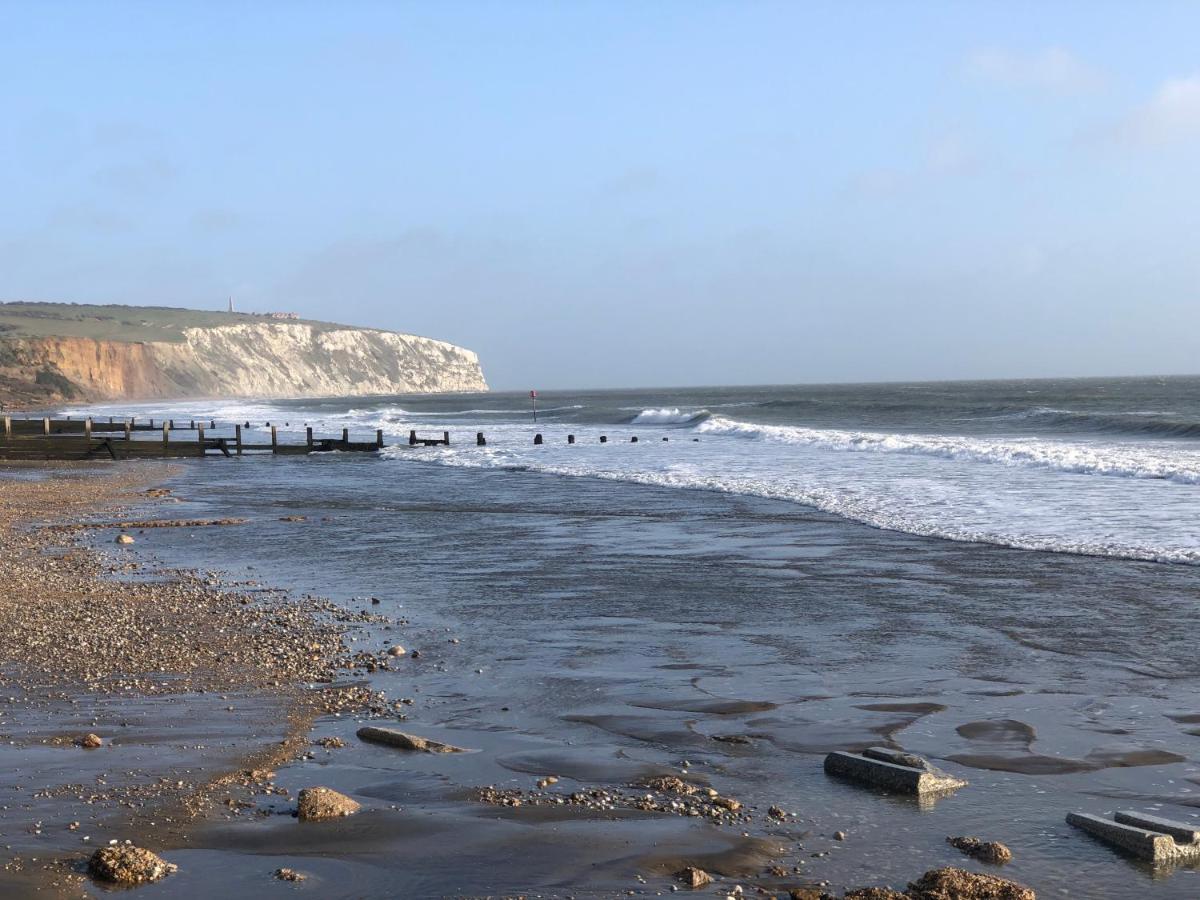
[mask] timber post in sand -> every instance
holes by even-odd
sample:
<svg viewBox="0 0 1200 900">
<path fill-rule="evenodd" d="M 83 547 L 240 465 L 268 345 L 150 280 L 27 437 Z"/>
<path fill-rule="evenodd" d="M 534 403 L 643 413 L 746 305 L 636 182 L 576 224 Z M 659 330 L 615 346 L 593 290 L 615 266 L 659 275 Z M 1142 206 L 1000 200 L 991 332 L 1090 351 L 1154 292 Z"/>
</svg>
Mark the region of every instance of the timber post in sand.
<svg viewBox="0 0 1200 900">
<path fill-rule="evenodd" d="M 241 424 L 235 424 L 235 433 L 236 455 L 240 456 L 243 454 L 242 443 L 242 428 Z"/>
<path fill-rule="evenodd" d="M 476 439 L 477 446 L 486 446 L 486 439 L 483 432 L 477 432 Z"/>
<path fill-rule="evenodd" d="M 383 431 L 381 428 L 376 430 L 376 448 L 382 450 L 384 447 L 384 440 Z"/>
<path fill-rule="evenodd" d="M 203 426 L 200 426 L 197 431 L 198 455 L 202 458 L 206 457 L 205 440 L 205 430 Z"/>
<path fill-rule="evenodd" d="M 163 455 L 167 456 L 169 452 L 169 438 L 170 430 L 168 422 L 164 421 L 162 428 L 162 445 Z"/>
<path fill-rule="evenodd" d="M 277 426 L 271 425 L 271 446 L 272 454 L 278 454 Z"/>
<path fill-rule="evenodd" d="M 349 429 L 344 427 L 342 430 L 342 435 L 341 442 L 344 446 L 349 444 Z"/>
<path fill-rule="evenodd" d="M 534 437 L 533 443 L 536 445 L 543 445 L 543 438 L 542 434 L 538 433 Z"/>
<path fill-rule="evenodd" d="M 608 438 L 604 435 L 601 435 L 599 439 L 600 444 L 601 443 L 607 443 Z"/>
<path fill-rule="evenodd" d="M 569 434 L 567 437 L 567 443 L 572 446 L 575 442 L 575 435 Z"/>
<path fill-rule="evenodd" d="M 449 431 L 443 431 L 443 441 L 446 446 L 450 446 L 450 435 Z"/>
<path fill-rule="evenodd" d="M 415 429 L 410 430 L 409 441 L 409 446 L 415 446 L 417 443 L 417 437 Z"/>
<path fill-rule="evenodd" d="M 50 421 L 49 417 L 43 417 L 43 433 L 46 437 L 50 435 Z"/>
<path fill-rule="evenodd" d="M 132 419 L 127 419 L 124 424 L 124 438 L 127 442 L 131 440 L 132 424 Z"/>
<path fill-rule="evenodd" d="M 306 426 L 306 441 L 307 445 L 311 451 L 313 444 L 313 430 L 311 426 Z"/>
<path fill-rule="evenodd" d="M 85 439 L 90 442 L 92 435 L 92 421 L 91 417 L 86 417 L 84 423 L 84 431 Z"/>
<path fill-rule="evenodd" d="M 10 415 L 5 415 L 3 419 L 4 429 L 4 436 L 7 441 L 12 438 L 12 423 Z"/>
</svg>

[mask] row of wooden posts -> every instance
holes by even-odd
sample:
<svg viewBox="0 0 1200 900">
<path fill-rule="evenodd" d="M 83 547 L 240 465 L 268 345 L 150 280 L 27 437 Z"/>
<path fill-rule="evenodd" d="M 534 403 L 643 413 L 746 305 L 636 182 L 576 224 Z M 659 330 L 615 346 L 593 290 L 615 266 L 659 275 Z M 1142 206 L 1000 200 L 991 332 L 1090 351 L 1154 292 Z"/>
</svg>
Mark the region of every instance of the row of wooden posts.
<svg viewBox="0 0 1200 900">
<path fill-rule="evenodd" d="M 84 459 L 107 453 L 112 458 L 205 456 L 214 453 L 228 457 L 249 452 L 269 452 L 273 454 L 300 454 L 335 451 L 376 451 L 385 448 L 383 430 L 377 428 L 374 442 L 351 442 L 348 428 L 342 428 L 340 439 L 316 437 L 311 426 L 306 426 L 304 443 L 279 442 L 277 427 L 269 422 L 270 444 L 244 440 L 243 430 L 249 423 L 233 425 L 233 436 L 211 434 L 217 427 L 215 420 L 189 420 L 187 425 L 176 425 L 175 420 L 163 420 L 156 426 L 154 419 L 140 423 L 131 418 L 98 422 L 91 418 L 56 420 L 46 417 L 39 419 L 15 419 L 5 414 L 0 442 L 0 458 Z M 410 446 L 450 446 L 450 431 L 443 431 L 440 437 L 421 436 L 411 429 L 408 442 Z M 134 439 L 134 433 L 152 431 L 161 431 L 161 441 L 150 439 Z M 172 430 L 195 431 L 195 439 L 172 438 Z M 487 446 L 487 440 L 483 432 L 476 432 L 476 446 Z M 544 435 L 538 432 L 533 438 L 533 445 L 544 445 Z M 567 445 L 576 444 L 576 435 L 567 434 Z M 599 435 L 599 442 L 603 444 L 609 441 L 608 435 Z M 638 436 L 632 436 L 629 443 L 638 443 Z"/>
<path fill-rule="evenodd" d="M 159 426 L 138 423 L 133 419 L 104 423 L 88 418 L 77 420 L 28 419 L 16 420 L 6 414 L 3 420 L 0 456 L 54 459 L 84 459 L 107 453 L 111 458 L 207 456 L 212 451 L 227 457 L 255 451 L 276 454 L 297 454 L 334 451 L 375 451 L 384 448 L 383 431 L 377 428 L 374 442 L 351 442 L 348 428 L 343 428 L 340 439 L 315 437 L 311 427 L 307 427 L 305 444 L 279 443 L 277 426 L 270 425 L 270 443 L 254 443 L 243 440 L 243 425 L 235 423 L 233 436 L 214 436 L 205 432 L 217 429 L 215 420 L 197 422 L 193 420 L 179 430 L 195 430 L 195 440 L 172 439 L 171 432 L 177 430 L 174 420 L 163 420 Z M 144 431 L 161 430 L 161 441 L 133 438 L 133 431 Z"/>
</svg>

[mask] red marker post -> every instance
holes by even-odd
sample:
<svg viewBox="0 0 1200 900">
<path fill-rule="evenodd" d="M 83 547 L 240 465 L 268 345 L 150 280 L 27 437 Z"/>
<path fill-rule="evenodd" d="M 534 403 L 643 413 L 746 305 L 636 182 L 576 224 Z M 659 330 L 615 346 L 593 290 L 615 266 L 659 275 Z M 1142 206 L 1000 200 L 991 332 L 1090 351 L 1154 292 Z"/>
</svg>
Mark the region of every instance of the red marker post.
<svg viewBox="0 0 1200 900">
<path fill-rule="evenodd" d="M 535 424 L 537 421 L 537 408 L 536 404 L 537 398 L 537 394 L 536 390 L 531 390 L 530 393 L 531 405 L 532 403 L 533 419 Z"/>
</svg>

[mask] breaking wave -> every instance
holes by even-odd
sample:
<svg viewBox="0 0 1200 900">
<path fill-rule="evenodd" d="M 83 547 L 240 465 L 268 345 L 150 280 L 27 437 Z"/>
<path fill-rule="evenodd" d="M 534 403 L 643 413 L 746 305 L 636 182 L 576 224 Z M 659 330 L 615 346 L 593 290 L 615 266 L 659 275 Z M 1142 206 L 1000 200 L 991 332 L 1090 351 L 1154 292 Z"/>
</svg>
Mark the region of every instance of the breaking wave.
<svg viewBox="0 0 1200 900">
<path fill-rule="evenodd" d="M 682 425 L 699 423 L 711 416 L 707 409 L 684 411 L 675 407 L 665 408 L 642 409 L 638 414 L 628 421 L 628 424 L 645 425 Z"/>
<path fill-rule="evenodd" d="M 696 425 L 697 433 L 806 445 L 831 450 L 915 455 L 1010 466 L 1044 468 L 1070 473 L 1130 478 L 1163 479 L 1188 484 L 1200 484 L 1200 453 L 1192 451 L 1174 452 L 1138 445 L 1090 444 L 1032 439 L 985 439 L 972 437 L 866 432 L 769 425 L 735 421 L 721 416 L 714 416 Z"/>
</svg>

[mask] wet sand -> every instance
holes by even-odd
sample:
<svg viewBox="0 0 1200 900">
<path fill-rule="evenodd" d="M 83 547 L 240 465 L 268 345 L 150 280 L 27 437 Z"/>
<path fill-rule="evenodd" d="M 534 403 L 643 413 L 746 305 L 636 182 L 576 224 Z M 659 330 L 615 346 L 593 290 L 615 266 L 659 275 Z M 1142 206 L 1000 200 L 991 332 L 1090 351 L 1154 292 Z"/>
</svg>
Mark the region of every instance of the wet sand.
<svg viewBox="0 0 1200 900">
<path fill-rule="evenodd" d="M 340 642 L 320 676 L 367 686 L 402 706 L 372 720 L 473 750 L 462 754 L 410 754 L 356 739 L 364 714 L 286 718 L 304 691 L 266 674 L 173 693 L 116 692 L 112 715 L 144 729 L 135 742 L 142 766 L 176 758 L 197 784 L 248 767 L 239 760 L 293 734 L 294 744 L 270 762 L 275 775 L 186 825 L 160 829 L 166 805 L 151 805 L 157 846 L 180 871 L 138 895 L 188 897 L 305 893 L 323 897 L 612 896 L 671 892 L 678 868 L 697 865 L 718 878 L 714 888 L 771 894 L 908 882 L 935 866 L 955 865 L 1024 882 L 1044 896 L 1185 898 L 1197 895 L 1197 870 L 1150 868 L 1120 856 L 1065 826 L 1065 812 L 1136 808 L 1194 821 L 1198 669 L 1189 630 L 1198 598 L 1195 569 L 977 547 L 875 531 L 785 503 L 539 476 L 410 467 L 394 489 L 378 481 L 372 461 L 263 460 L 238 479 L 202 462 L 166 479 L 179 503 L 147 499 L 122 518 L 245 519 L 246 525 L 147 529 L 104 576 L 151 587 L 165 569 L 225 597 L 274 586 L 291 592 L 251 594 L 267 605 L 307 603 L 314 627 L 328 616 Z M 972 783 L 932 804 L 883 795 L 830 779 L 820 770 L 823 753 L 878 744 L 920 753 Z M 65 767 L 100 752 L 40 743 L 91 726 L 103 704 L 60 687 L 59 706 L 23 709 L 32 785 L 69 783 Z M 723 820 L 636 808 L 644 778 L 673 774 L 742 804 Z M 316 784 L 332 786 L 364 804 L 362 812 L 334 823 L 298 823 L 291 815 L 297 790 Z M 79 838 L 45 840 L 70 815 L 59 797 L 4 824 L 6 842 L 38 813 L 55 827 L 20 836 L 22 854 L 77 851 Z M 962 833 L 1006 842 L 1017 857 L 1003 868 L 967 859 L 944 841 Z M 281 865 L 309 876 L 298 884 L 271 878 Z M 106 548 L 112 533 L 87 528 L 79 533 Z M 420 656 L 386 656 L 397 642 Z M 219 568 L 240 593 L 206 573 Z M 41 760 L 76 754 L 56 769 Z M 310 743 L 336 737 L 342 748 Z"/>
</svg>

